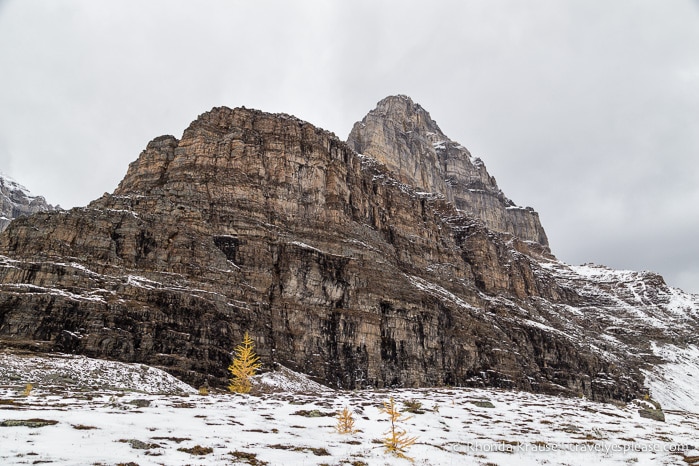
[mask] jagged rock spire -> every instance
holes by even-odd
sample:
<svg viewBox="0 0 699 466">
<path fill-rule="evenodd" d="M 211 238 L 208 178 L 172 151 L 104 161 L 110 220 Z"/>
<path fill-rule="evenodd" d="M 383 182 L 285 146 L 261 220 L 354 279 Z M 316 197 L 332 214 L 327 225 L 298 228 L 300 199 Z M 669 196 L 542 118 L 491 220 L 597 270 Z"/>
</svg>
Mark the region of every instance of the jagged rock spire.
<svg viewBox="0 0 699 466">
<path fill-rule="evenodd" d="M 514 235 L 522 239 L 548 246 L 548 240 L 537 213 L 531 209 L 516 206 L 498 187 L 494 177 L 490 176 L 481 160 L 472 156 L 466 148 L 448 138 L 426 110 L 405 95 L 387 96 L 359 122 L 354 125 L 347 142 L 355 151 L 373 157 L 388 167 L 403 182 L 423 190 L 442 194 L 459 209 L 482 219 L 489 228 Z"/>
</svg>

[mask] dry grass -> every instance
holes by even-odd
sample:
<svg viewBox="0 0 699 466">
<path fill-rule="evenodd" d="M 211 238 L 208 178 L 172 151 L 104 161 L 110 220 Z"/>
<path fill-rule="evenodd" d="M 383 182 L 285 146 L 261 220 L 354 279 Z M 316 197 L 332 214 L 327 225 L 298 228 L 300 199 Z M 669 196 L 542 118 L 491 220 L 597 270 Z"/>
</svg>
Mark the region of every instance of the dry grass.
<svg viewBox="0 0 699 466">
<path fill-rule="evenodd" d="M 188 453 L 192 455 L 202 456 L 207 455 L 213 453 L 213 448 L 209 447 L 203 447 L 199 445 L 189 448 L 178 448 L 178 451 L 180 451 Z"/>
</svg>

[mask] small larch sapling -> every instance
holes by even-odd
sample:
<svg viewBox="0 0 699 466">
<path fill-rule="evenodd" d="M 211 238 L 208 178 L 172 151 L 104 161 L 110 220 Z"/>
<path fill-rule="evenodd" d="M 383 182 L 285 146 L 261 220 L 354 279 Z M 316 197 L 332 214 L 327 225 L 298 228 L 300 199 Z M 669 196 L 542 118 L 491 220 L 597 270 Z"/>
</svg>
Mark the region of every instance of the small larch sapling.
<svg viewBox="0 0 699 466">
<path fill-rule="evenodd" d="M 387 452 L 393 454 L 398 457 L 413 461 L 412 458 L 405 455 L 407 449 L 416 442 L 417 437 L 409 437 L 404 429 L 399 428 L 396 424 L 399 422 L 406 421 L 412 417 L 404 417 L 397 408 L 393 397 L 390 397 L 389 401 L 384 402 L 383 407 L 379 410 L 388 415 L 390 420 L 390 428 L 386 433 L 387 436 L 383 439 L 383 444 Z"/>
</svg>

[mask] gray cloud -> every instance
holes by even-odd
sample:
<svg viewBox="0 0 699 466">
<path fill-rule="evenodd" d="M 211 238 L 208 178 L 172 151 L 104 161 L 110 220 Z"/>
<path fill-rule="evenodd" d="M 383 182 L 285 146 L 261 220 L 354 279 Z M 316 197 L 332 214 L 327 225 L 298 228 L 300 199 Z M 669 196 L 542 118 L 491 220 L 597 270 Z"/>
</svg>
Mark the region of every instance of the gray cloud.
<svg viewBox="0 0 699 466">
<path fill-rule="evenodd" d="M 427 108 L 446 133 L 482 158 L 505 192 L 517 203 L 537 208 L 557 256 L 571 263 L 593 261 L 620 268 L 649 269 L 662 273 L 670 284 L 699 293 L 699 214 L 699 135 L 694 127 L 699 119 L 699 4 L 698 0 L 592 2 L 588 0 L 482 1 L 303 1 L 155 1 L 123 0 L 119 2 L 3 0 L 0 9 L 0 168 L 47 198 L 66 207 L 82 205 L 114 188 L 148 141 L 159 134 L 179 135 L 192 119 L 215 105 L 244 106 L 294 114 L 345 137 L 353 124 L 386 95 L 404 92 Z"/>
</svg>

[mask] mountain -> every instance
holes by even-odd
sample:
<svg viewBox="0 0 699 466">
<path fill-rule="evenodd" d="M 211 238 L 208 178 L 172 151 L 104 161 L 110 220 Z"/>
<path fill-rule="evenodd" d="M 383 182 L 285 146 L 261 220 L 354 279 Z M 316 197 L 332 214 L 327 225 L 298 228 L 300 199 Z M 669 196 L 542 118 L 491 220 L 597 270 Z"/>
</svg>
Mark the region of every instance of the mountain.
<svg viewBox="0 0 699 466">
<path fill-rule="evenodd" d="M 11 221 L 18 217 L 30 215 L 37 212 L 52 211 L 57 209 L 53 206 L 48 204 L 43 196 L 34 196 L 23 186 L 7 175 L 0 173 L 0 232 L 5 230 Z"/>
<path fill-rule="evenodd" d="M 358 153 L 370 156 L 386 166 L 401 182 L 429 192 L 441 194 L 458 209 L 482 220 L 489 229 L 512 234 L 525 241 L 532 241 L 548 247 L 548 240 L 537 213 L 533 209 L 516 206 L 497 186 L 495 178 L 489 175 L 482 160 L 472 156 L 466 148 L 445 136 L 427 111 L 406 96 L 400 95 L 385 98 L 359 122 L 355 124 L 348 138 L 348 145 Z"/>
<path fill-rule="evenodd" d="M 490 386 L 609 400 L 631 400 L 652 390 L 663 394 L 670 375 L 698 363 L 687 357 L 697 348 L 699 298 L 668 287 L 659 275 L 617 271 L 594 266 L 570 266 L 554 259 L 534 210 L 518 208 L 501 193 L 481 162 L 443 135 L 425 111 L 405 97 L 388 97 L 353 130 L 348 142 L 293 116 L 240 108 L 215 108 L 199 116 L 180 137 L 161 136 L 148 143 L 115 191 L 81 208 L 16 219 L 0 237 L 0 344 L 12 348 L 65 352 L 158 366 L 191 383 L 225 384 L 232 349 L 246 330 L 255 339 L 258 353 L 268 368 L 283 365 L 334 387 Z"/>
</svg>

